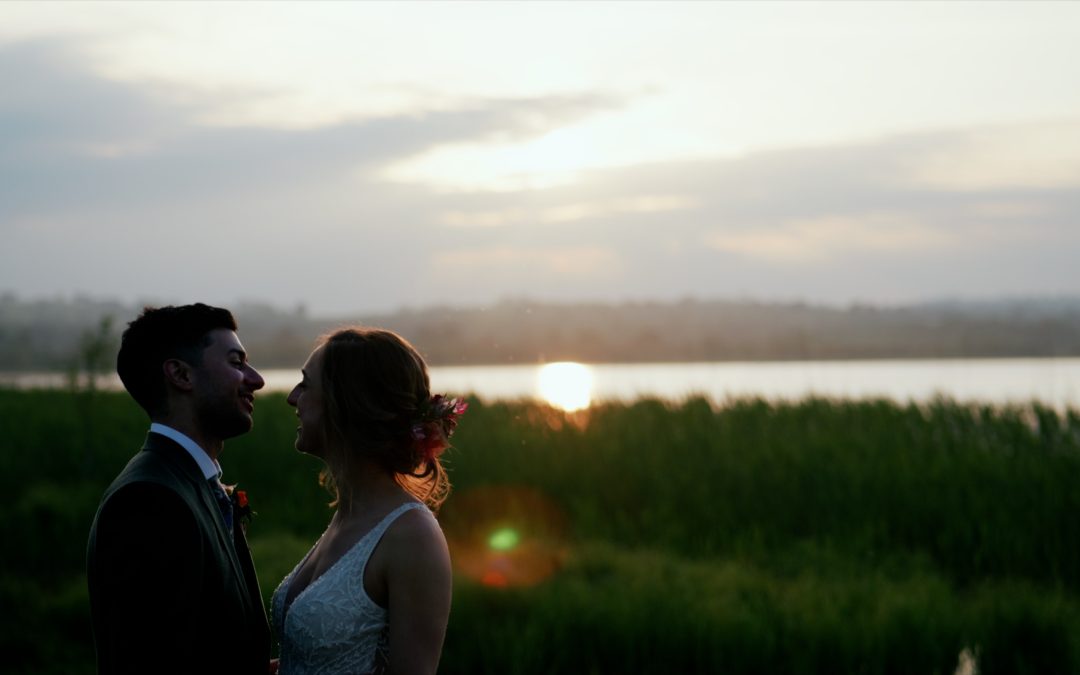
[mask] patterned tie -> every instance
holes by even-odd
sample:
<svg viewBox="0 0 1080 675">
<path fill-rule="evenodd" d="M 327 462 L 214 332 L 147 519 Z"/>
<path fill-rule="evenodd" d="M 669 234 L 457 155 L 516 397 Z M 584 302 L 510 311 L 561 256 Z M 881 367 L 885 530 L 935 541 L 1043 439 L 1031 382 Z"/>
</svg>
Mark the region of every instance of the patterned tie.
<svg viewBox="0 0 1080 675">
<path fill-rule="evenodd" d="M 223 517 L 227 530 L 231 532 L 233 528 L 233 509 L 231 501 L 220 482 L 216 478 L 208 480 L 212 491 L 217 501 Z"/>
</svg>

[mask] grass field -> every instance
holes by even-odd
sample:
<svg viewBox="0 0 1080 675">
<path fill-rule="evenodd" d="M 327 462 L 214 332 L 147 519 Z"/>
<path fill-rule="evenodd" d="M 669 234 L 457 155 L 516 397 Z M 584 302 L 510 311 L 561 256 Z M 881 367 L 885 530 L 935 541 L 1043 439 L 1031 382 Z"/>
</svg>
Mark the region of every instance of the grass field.
<svg viewBox="0 0 1080 675">
<path fill-rule="evenodd" d="M 442 673 L 953 673 L 962 649 L 976 655 L 980 673 L 1080 673 L 1080 415 L 1031 406 L 1004 408 L 962 406 L 944 400 L 919 406 L 876 401 L 844 402 L 813 399 L 790 405 L 738 400 L 717 407 L 695 398 L 677 405 L 648 400 L 569 414 L 530 402 L 472 404 L 447 457 L 455 490 L 440 516 L 456 561 L 455 593 Z M 0 391 L 3 576 L 0 582 L 0 644 L 8 672 L 91 673 L 93 658 L 83 570 L 86 536 L 100 493 L 138 447 L 148 422 L 125 394 Z M 291 450 L 296 419 L 279 394 L 259 399 L 255 431 L 225 446 L 225 479 L 247 490 L 258 515 L 248 530 L 266 598 L 326 525 L 328 496 L 316 484 L 320 463 Z"/>
</svg>

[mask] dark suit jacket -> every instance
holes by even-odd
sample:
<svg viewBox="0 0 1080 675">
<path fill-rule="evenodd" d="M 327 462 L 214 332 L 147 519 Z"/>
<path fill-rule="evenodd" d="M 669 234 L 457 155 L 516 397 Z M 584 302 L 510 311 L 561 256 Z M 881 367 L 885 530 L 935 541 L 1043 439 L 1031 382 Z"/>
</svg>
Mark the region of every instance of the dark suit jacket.
<svg viewBox="0 0 1080 675">
<path fill-rule="evenodd" d="M 242 528 L 237 525 L 235 535 L 228 533 L 208 482 L 193 459 L 184 449 L 166 437 L 151 432 L 141 452 L 134 457 L 106 491 L 91 528 L 88 547 L 87 575 L 99 673 L 103 675 L 138 673 L 216 673 L 266 675 L 270 655 L 269 629 L 253 564 Z"/>
</svg>

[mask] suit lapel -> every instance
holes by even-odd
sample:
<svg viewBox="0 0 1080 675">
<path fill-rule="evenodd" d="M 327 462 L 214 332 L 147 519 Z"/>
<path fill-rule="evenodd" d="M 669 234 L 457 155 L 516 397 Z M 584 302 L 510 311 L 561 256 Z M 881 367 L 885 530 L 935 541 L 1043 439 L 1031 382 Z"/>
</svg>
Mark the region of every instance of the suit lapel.
<svg viewBox="0 0 1080 675">
<path fill-rule="evenodd" d="M 244 577 L 247 592 L 253 607 L 262 608 L 262 613 L 265 619 L 266 613 L 256 572 L 244 529 L 238 521 L 235 525 L 235 549 L 244 571 Z"/>
<path fill-rule="evenodd" d="M 200 494 L 204 508 L 210 512 L 221 547 L 225 551 L 238 578 L 244 579 L 245 575 L 238 556 L 235 545 L 230 534 L 227 529 L 215 496 L 212 493 L 208 480 L 202 479 Z"/>
<path fill-rule="evenodd" d="M 209 482 L 203 475 L 196 462 L 185 449 L 166 437 L 151 432 L 147 438 L 144 449 L 156 452 L 179 469 L 183 476 L 191 483 L 206 517 L 212 522 L 220 548 L 226 555 L 237 579 L 242 580 L 245 602 L 249 604 L 251 600 L 247 581 L 248 577 L 241 563 L 232 537 L 227 530 L 216 498 L 211 491 Z"/>
</svg>

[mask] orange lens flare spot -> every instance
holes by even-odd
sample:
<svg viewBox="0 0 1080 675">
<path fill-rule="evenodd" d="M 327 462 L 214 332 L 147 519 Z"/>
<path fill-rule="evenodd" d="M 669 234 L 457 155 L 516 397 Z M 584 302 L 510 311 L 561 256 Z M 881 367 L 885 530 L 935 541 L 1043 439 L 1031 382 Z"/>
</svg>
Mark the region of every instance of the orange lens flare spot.
<svg viewBox="0 0 1080 675">
<path fill-rule="evenodd" d="M 496 588 L 504 588 L 509 585 L 507 577 L 501 572 L 494 570 L 487 570 L 481 578 L 481 583 L 486 586 Z"/>
</svg>

